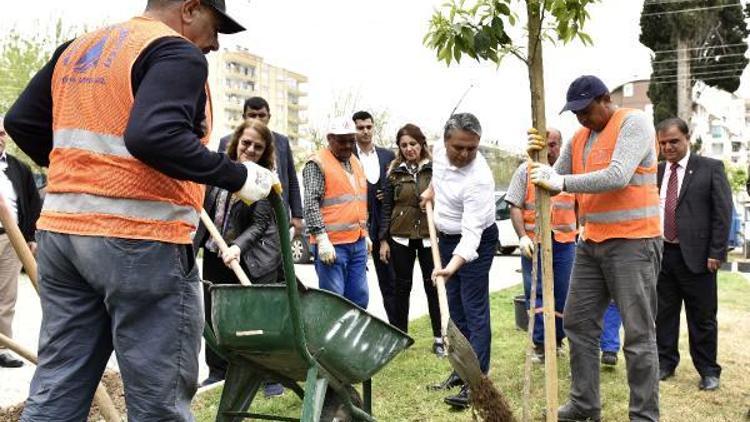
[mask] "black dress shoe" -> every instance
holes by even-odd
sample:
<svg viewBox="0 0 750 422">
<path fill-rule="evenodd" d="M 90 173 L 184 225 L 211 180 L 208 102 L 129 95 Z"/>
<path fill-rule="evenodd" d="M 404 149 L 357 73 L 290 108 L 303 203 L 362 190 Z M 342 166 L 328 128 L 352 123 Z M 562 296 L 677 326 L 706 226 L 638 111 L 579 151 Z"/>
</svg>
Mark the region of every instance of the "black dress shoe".
<svg viewBox="0 0 750 422">
<path fill-rule="evenodd" d="M 671 370 L 663 368 L 662 367 L 659 371 L 659 378 L 662 382 L 674 376 L 675 371 L 673 369 Z"/>
<path fill-rule="evenodd" d="M 600 415 L 588 414 L 575 407 L 571 402 L 568 402 L 558 408 L 558 422 L 600 422 L 601 420 Z"/>
<path fill-rule="evenodd" d="M 6 353 L 0 353 L 0 367 L 9 368 L 18 368 L 23 366 L 23 362 L 21 360 L 13 358 L 10 354 Z"/>
<path fill-rule="evenodd" d="M 465 409 L 469 407 L 469 391 L 468 386 L 464 385 L 461 389 L 458 394 L 444 398 L 444 402 L 454 407 L 454 408 Z"/>
<path fill-rule="evenodd" d="M 601 357 L 601 364 L 609 366 L 616 366 L 618 360 L 618 356 L 616 352 L 607 351 L 603 351 Z"/>
<path fill-rule="evenodd" d="M 442 382 L 443 383 L 428 386 L 427 388 L 432 391 L 447 390 L 464 385 L 464 381 L 454 372 L 452 372 L 447 379 Z"/>
<path fill-rule="evenodd" d="M 713 376 L 705 376 L 701 378 L 699 385 L 699 390 L 710 391 L 717 390 L 720 385 L 720 381 L 719 377 Z"/>
</svg>

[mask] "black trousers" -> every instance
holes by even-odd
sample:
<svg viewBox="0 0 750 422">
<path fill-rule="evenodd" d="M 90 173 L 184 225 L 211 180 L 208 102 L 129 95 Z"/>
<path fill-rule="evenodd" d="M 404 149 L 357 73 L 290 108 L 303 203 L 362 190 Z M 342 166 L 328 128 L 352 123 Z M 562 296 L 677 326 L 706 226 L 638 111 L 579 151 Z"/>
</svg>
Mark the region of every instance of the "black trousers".
<svg viewBox="0 0 750 422">
<path fill-rule="evenodd" d="M 395 274 L 395 314 L 392 324 L 403 331 L 408 333 L 408 319 L 415 258 L 418 259 L 423 278 L 423 283 L 427 300 L 433 336 L 437 338 L 441 337 L 440 313 L 437 290 L 430 278 L 434 267 L 431 254 L 431 248 L 423 246 L 423 240 L 410 240 L 408 247 L 391 240 L 390 242 L 391 252 L 391 260 Z"/>
<path fill-rule="evenodd" d="M 380 290 L 383 299 L 383 303 L 389 323 L 395 325 L 394 321 L 395 309 L 395 276 L 393 267 L 390 263 L 386 264 L 380 260 L 380 242 L 373 239 L 372 256 Z"/>
<path fill-rule="evenodd" d="M 717 362 L 717 274 L 710 272 L 695 274 L 688 269 L 685 263 L 679 246 L 665 242 L 662 265 L 657 284 L 658 298 L 658 310 L 656 324 L 660 368 L 671 371 L 675 369 L 679 363 L 680 358 L 678 347 L 681 308 L 684 300 L 687 320 L 690 355 L 696 369 L 701 376 L 720 376 L 721 368 Z"/>
</svg>

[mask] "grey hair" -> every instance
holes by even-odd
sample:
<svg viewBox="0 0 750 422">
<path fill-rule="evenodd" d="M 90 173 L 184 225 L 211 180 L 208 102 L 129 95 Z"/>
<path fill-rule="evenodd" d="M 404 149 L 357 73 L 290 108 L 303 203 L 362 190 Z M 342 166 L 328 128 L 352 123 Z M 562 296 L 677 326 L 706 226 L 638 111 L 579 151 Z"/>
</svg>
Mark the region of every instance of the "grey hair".
<svg viewBox="0 0 750 422">
<path fill-rule="evenodd" d="M 444 139 L 448 139 L 456 129 L 474 133 L 481 138 L 482 132 L 481 125 L 477 117 L 470 113 L 456 113 L 449 118 L 445 124 L 444 131 Z"/>
</svg>

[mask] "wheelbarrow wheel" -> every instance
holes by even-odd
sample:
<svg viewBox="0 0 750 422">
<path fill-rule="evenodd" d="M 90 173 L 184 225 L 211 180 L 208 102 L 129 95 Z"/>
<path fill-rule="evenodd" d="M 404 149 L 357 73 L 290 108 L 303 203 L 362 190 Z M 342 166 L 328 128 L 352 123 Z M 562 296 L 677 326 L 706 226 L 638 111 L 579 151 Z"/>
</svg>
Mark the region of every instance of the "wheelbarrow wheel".
<svg viewBox="0 0 750 422">
<path fill-rule="evenodd" d="M 354 418 L 342 399 L 337 392 L 330 387 L 327 391 L 322 410 L 320 420 L 322 422 L 353 422 Z M 357 407 L 362 408 L 363 402 L 359 392 L 353 387 L 349 385 L 346 388 L 350 396 L 352 403 Z"/>
</svg>

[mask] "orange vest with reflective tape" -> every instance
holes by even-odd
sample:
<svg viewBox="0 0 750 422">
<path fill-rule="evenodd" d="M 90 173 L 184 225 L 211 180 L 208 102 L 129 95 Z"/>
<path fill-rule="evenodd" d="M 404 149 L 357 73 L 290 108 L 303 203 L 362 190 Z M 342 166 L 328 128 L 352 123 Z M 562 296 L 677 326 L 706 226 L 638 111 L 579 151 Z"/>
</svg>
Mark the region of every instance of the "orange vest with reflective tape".
<svg viewBox="0 0 750 422">
<path fill-rule="evenodd" d="M 612 191 L 599 193 L 581 193 L 577 194 L 579 216 L 583 226 L 582 238 L 596 242 L 618 238 L 633 239 L 657 237 L 661 235 L 659 196 L 656 183 L 657 163 L 654 153 L 654 163 L 649 167 L 638 166 L 627 185 L 623 188 Z M 585 160 L 584 149 L 591 131 L 585 128 L 580 129 L 575 135 L 572 141 L 572 166 L 573 174 L 582 174 L 604 169 L 609 166 L 623 120 L 630 113 L 635 110 L 629 109 L 618 109 L 594 142 Z"/>
<path fill-rule="evenodd" d="M 364 171 L 358 159 L 352 155 L 349 160 L 352 173 L 347 172 L 338 159 L 327 149 L 323 149 L 309 159 L 316 162 L 325 178 L 325 190 L 320 207 L 325 229 L 331 243 L 335 245 L 340 244 L 354 243 L 366 235 L 367 215 L 367 184 Z M 315 243 L 315 237 L 311 236 L 311 242 Z"/>
<path fill-rule="evenodd" d="M 176 32 L 161 22 L 144 17 L 136 17 L 126 22 L 98 30 L 76 39 L 61 55 L 55 67 L 52 80 L 53 118 L 53 149 L 50 155 L 47 192 L 42 213 L 37 225 L 39 229 L 71 234 L 161 241 L 170 243 L 189 244 L 196 227 L 204 193 L 204 187 L 196 183 L 174 179 L 150 167 L 132 156 L 126 148 L 123 137 L 134 101 L 131 80 L 132 66 L 143 51 L 155 41 L 164 37 L 181 37 Z M 201 142 L 205 145 L 209 139 L 211 124 L 210 94 L 206 85 L 206 119 Z"/>
<path fill-rule="evenodd" d="M 575 195 L 565 192 L 561 192 L 557 195 L 550 197 L 551 217 L 551 224 L 554 237 L 557 242 L 562 243 L 570 243 L 575 241 L 577 233 L 577 226 L 575 208 Z M 524 226 L 526 233 L 532 240 L 535 239 L 535 191 L 533 183 L 530 182 L 530 173 L 527 168 L 526 193 L 523 205 L 523 210 Z"/>
</svg>

